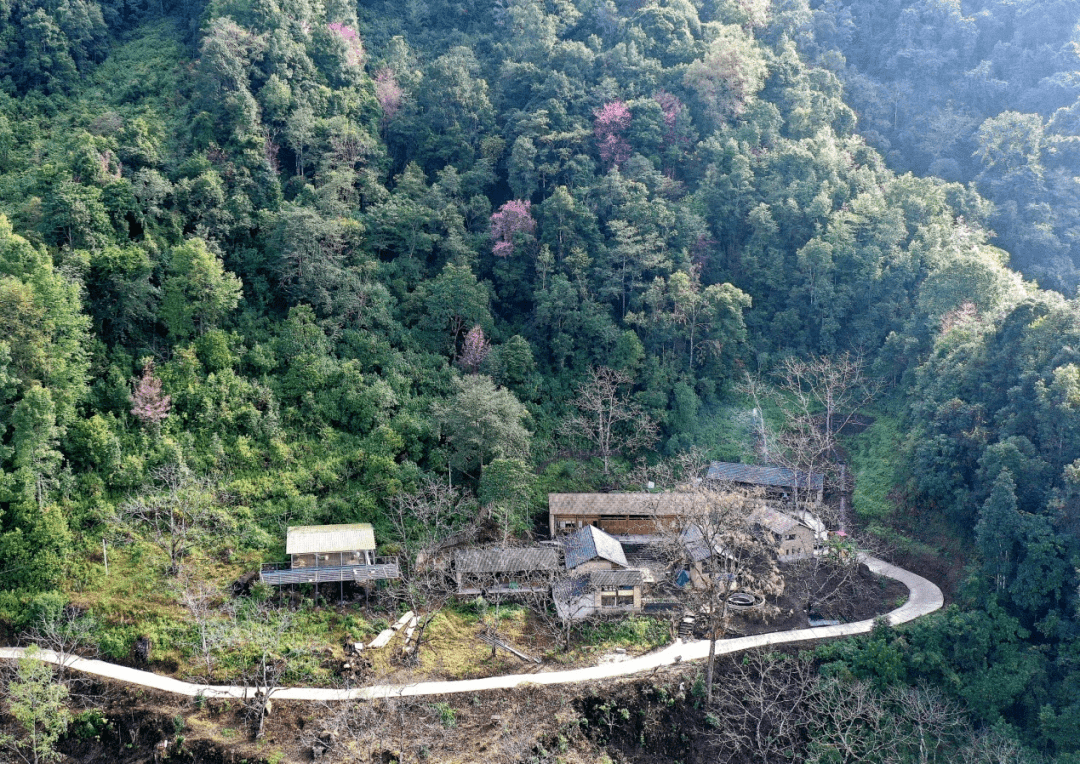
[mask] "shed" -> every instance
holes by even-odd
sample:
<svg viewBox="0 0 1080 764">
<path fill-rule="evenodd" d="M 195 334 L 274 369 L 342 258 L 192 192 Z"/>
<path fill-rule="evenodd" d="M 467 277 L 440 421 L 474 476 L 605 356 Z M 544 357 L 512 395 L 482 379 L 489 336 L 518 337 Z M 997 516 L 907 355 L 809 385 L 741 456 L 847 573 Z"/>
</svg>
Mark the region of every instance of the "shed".
<svg viewBox="0 0 1080 764">
<path fill-rule="evenodd" d="M 366 523 L 308 526 L 290 526 L 287 531 L 286 551 L 294 568 L 318 565 L 347 565 L 370 564 L 371 553 L 376 548 L 372 524 Z"/>
<path fill-rule="evenodd" d="M 559 568 L 559 551 L 549 547 L 519 547 L 514 548 L 462 549 L 456 550 L 453 557 L 454 576 L 459 594 L 512 594 L 516 592 L 545 591 Z"/>
<path fill-rule="evenodd" d="M 399 570 L 396 558 L 375 559 L 372 554 L 376 547 L 372 525 L 365 523 L 309 526 L 291 526 L 287 529 L 286 551 L 290 559 L 288 563 L 269 563 L 262 566 L 260 576 L 265 583 L 276 585 L 303 583 L 346 582 L 369 583 L 378 579 L 398 578 Z"/>
</svg>

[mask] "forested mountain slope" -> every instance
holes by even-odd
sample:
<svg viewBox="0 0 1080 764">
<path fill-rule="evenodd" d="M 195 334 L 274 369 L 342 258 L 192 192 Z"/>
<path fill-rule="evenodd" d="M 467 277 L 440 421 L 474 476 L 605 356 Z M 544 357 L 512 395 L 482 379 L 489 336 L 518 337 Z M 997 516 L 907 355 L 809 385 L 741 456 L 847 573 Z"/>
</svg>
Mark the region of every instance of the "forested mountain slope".
<svg viewBox="0 0 1080 764">
<path fill-rule="evenodd" d="M 1010 252 L 1013 265 L 1043 285 L 1073 295 L 1078 284 L 1080 197 L 1076 176 L 1080 161 L 1080 64 L 1078 12 L 1074 3 L 1055 0 L 1017 3 L 1006 0 L 950 2 L 841 2 L 812 3 L 799 48 L 815 62 L 837 73 L 844 83 L 847 102 L 859 113 L 859 132 L 886 156 L 891 167 L 974 184 L 997 207 L 989 219 L 999 245 Z"/>
<path fill-rule="evenodd" d="M 939 523 L 972 550 L 973 569 L 960 609 L 893 641 L 870 642 L 841 656 L 856 675 L 935 684 L 965 703 L 980 724 L 1013 724 L 1027 743 L 1061 755 L 1080 751 L 1077 591 L 1080 456 L 1080 318 L 1076 302 L 1024 281 L 1006 262 L 1072 292 L 1075 239 L 1075 7 L 1059 2 L 1053 22 L 1022 4 L 929 4 L 731 0 L 553 0 L 360 2 L 294 0 L 161 4 L 21 0 L 0 5 L 0 577 L 4 618 L 19 625 L 40 592 L 95 588 L 102 535 L 148 536 L 129 509 L 181 496 L 214 530 L 192 536 L 191 554 L 273 556 L 287 524 L 373 521 L 380 537 L 393 535 L 385 513 L 393 496 L 435 474 L 475 490 L 482 500 L 535 487 L 513 522 L 520 530 L 545 490 L 619 486 L 632 459 L 674 455 L 695 444 L 723 454 L 721 412 L 745 369 L 768 373 L 786 356 L 861 354 L 892 389 L 894 506 L 876 509 L 907 529 Z M 591 369 L 602 365 L 626 374 L 625 393 L 659 425 L 655 448 L 621 454 L 614 475 L 579 471 L 557 457 L 591 450 L 559 427 Z M 116 629 L 115 640 L 134 640 L 136 628 Z"/>
</svg>

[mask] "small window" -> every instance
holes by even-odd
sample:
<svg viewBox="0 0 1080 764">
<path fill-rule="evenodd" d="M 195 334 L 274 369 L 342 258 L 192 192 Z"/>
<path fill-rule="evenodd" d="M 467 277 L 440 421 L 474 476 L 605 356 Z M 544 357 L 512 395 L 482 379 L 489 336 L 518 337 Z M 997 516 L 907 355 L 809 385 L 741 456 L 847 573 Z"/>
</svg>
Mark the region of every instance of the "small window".
<svg viewBox="0 0 1080 764">
<path fill-rule="evenodd" d="M 619 606 L 628 606 L 632 607 L 634 604 L 634 589 L 620 589 L 617 594 L 616 604 Z"/>
<path fill-rule="evenodd" d="M 601 607 L 606 608 L 612 608 L 616 606 L 617 598 L 615 592 L 601 592 Z"/>
<path fill-rule="evenodd" d="M 796 535 L 794 534 L 789 534 L 785 536 L 786 540 L 794 540 L 796 539 Z"/>
</svg>

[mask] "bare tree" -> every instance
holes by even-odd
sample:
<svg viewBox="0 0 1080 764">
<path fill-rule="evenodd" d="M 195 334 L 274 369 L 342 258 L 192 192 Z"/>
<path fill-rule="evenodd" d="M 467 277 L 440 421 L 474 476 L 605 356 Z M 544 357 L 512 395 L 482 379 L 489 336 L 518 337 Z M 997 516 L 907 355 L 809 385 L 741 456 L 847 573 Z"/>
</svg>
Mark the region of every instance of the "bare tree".
<svg viewBox="0 0 1080 764">
<path fill-rule="evenodd" d="M 73 695 L 77 688 L 83 688 L 92 684 L 91 677 L 78 673 L 69 673 L 68 668 L 77 657 L 95 658 L 99 653 L 95 633 L 97 622 L 93 617 L 70 604 L 58 609 L 45 609 L 35 624 L 25 633 L 24 638 L 43 649 L 52 651 L 58 658 L 56 673 L 57 680 L 64 684 Z"/>
<path fill-rule="evenodd" d="M 1039 761 L 1040 759 L 1031 759 L 1017 741 L 995 726 L 971 735 L 968 742 L 960 750 L 959 761 L 963 764 L 1024 764 L 1030 761 Z"/>
<path fill-rule="evenodd" d="M 569 415 L 561 424 L 559 430 L 566 437 L 587 442 L 593 447 L 603 463 L 605 475 L 610 472 L 610 461 L 614 455 L 635 451 L 652 445 L 658 437 L 657 425 L 641 407 L 628 396 L 632 380 L 628 374 L 606 367 L 593 367 L 589 373 L 589 378 L 577 388 L 575 402 L 577 411 Z"/>
<path fill-rule="evenodd" d="M 787 593 L 809 613 L 816 613 L 825 618 L 845 619 L 852 615 L 855 604 L 866 599 L 870 594 L 870 584 L 862 576 L 861 550 L 865 551 L 865 546 L 851 538 L 832 537 L 817 553 L 786 563 Z"/>
<path fill-rule="evenodd" d="M 710 646 L 706 669 L 706 690 L 708 700 L 712 697 L 716 642 L 724 637 L 730 626 L 730 598 L 737 590 L 749 591 L 759 596 L 782 593 L 783 582 L 778 569 L 775 549 L 750 516 L 759 503 L 755 494 L 729 486 L 724 488 L 699 486 L 679 494 L 683 508 L 674 524 L 669 517 L 656 516 L 656 527 L 662 531 L 658 551 L 670 561 L 687 569 L 691 582 L 685 587 L 688 603 L 697 620 L 704 624 Z"/>
<path fill-rule="evenodd" d="M 584 595 L 595 596 L 595 589 L 590 591 L 587 576 L 575 576 L 563 570 L 553 581 L 550 592 L 535 594 L 525 600 L 532 610 L 535 628 L 552 642 L 559 645 L 562 652 L 569 653 L 573 646 L 575 634 L 579 634 L 585 625 L 596 618 L 594 600 Z M 561 609 L 556 603 L 557 598 L 561 604 Z"/>
<path fill-rule="evenodd" d="M 907 760 L 923 764 L 929 764 L 940 761 L 943 750 L 953 750 L 967 732 L 965 715 L 958 705 L 933 688 L 922 686 L 913 687 L 897 686 L 889 690 L 888 699 L 897 709 L 896 716 L 903 721 L 898 735 L 908 752 Z"/>
<path fill-rule="evenodd" d="M 181 603 L 189 613 L 195 626 L 195 637 L 193 645 L 205 669 L 204 677 L 208 682 L 212 681 L 218 653 L 233 637 L 228 623 L 222 619 L 222 604 L 225 594 L 221 587 L 197 575 L 195 571 L 185 567 L 177 578 L 176 593 Z"/>
<path fill-rule="evenodd" d="M 811 662 L 806 658 L 757 650 L 731 656 L 724 666 L 724 681 L 718 683 L 715 698 L 708 707 L 715 720 L 715 731 L 710 736 L 720 762 L 742 761 L 747 759 L 764 764 L 791 761 L 801 745 L 801 736 L 807 722 L 807 709 L 816 689 L 815 671 Z"/>
<path fill-rule="evenodd" d="M 221 499 L 207 482 L 196 478 L 185 468 L 177 465 L 170 465 L 154 471 L 155 483 L 139 495 L 126 501 L 119 509 L 117 522 L 146 530 L 155 544 L 165 553 L 169 560 L 168 575 L 177 575 L 183 561 L 194 548 L 229 530 L 235 523 L 221 506 Z"/>
<path fill-rule="evenodd" d="M 390 590 L 393 597 L 414 613 L 418 623 L 413 633 L 411 646 L 406 646 L 411 661 L 415 662 L 431 621 L 455 594 L 449 578 L 449 561 L 444 549 L 446 542 L 451 539 L 464 541 L 475 526 L 470 522 L 477 514 L 475 502 L 458 489 L 449 487 L 437 480 L 429 479 L 415 491 L 398 494 L 392 501 L 390 516 L 400 549 L 401 577 L 397 585 Z"/>
<path fill-rule="evenodd" d="M 242 676 L 245 689 L 244 706 L 256 738 L 262 738 L 266 715 L 270 713 L 272 696 L 282 685 L 289 668 L 289 661 L 303 652 L 289 643 L 288 636 L 294 625 L 292 612 L 267 602 L 248 601 L 230 608 L 233 619 L 232 633 L 246 661 Z"/>
<path fill-rule="evenodd" d="M 890 714 L 878 693 L 867 683 L 857 680 L 848 682 L 837 678 L 818 678 L 814 692 L 807 699 L 807 717 L 810 734 L 809 762 L 837 762 L 841 764 L 870 761 L 890 761 L 895 759 L 898 748 L 898 740 L 895 731 L 895 718 Z"/>
<path fill-rule="evenodd" d="M 879 392 L 881 384 L 866 375 L 865 363 L 861 357 L 845 353 L 835 357 L 815 356 L 806 359 L 788 358 L 781 365 L 776 376 L 776 384 L 771 386 L 759 378 L 748 373 L 741 388 L 752 398 L 760 412 L 762 399 L 770 401 L 782 414 L 783 422 L 780 432 L 767 434 L 763 416 L 761 422 L 761 436 L 764 444 L 771 440 L 774 446 L 766 452 L 768 460 L 789 468 L 805 477 L 797 478 L 793 487 L 792 502 L 798 508 L 802 490 L 810 490 L 809 479 L 816 474 L 827 476 L 833 472 L 836 456 L 837 436 Z M 825 518 L 834 525 L 838 518 Z"/>
<path fill-rule="evenodd" d="M 856 416 L 859 410 L 871 402 L 880 389 L 879 382 L 866 376 L 863 358 L 846 352 L 836 357 L 812 356 L 807 359 L 787 358 L 781 368 L 780 381 L 785 393 L 793 397 L 800 412 L 819 411 L 823 417 L 822 428 L 833 444 L 836 435 Z"/>
<path fill-rule="evenodd" d="M 305 725 L 300 737 L 301 744 L 311 750 L 313 758 L 317 760 L 326 759 L 330 761 L 375 761 L 395 737 L 392 723 L 396 715 L 390 712 L 390 707 L 398 703 L 397 699 L 356 703 L 324 702 L 314 717 L 319 723 Z"/>
<path fill-rule="evenodd" d="M 624 488 L 628 490 L 640 490 L 651 483 L 654 488 L 661 490 L 675 490 L 681 487 L 697 486 L 705 475 L 710 462 L 703 450 L 696 446 L 670 457 L 651 463 L 642 458 L 629 473 Z"/>
</svg>

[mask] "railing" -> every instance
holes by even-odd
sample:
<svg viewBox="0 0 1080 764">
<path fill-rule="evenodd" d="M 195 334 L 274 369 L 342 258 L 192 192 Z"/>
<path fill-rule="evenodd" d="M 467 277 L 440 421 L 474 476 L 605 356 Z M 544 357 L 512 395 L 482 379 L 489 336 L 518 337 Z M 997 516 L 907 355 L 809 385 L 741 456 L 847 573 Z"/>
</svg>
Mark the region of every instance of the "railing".
<svg viewBox="0 0 1080 764">
<path fill-rule="evenodd" d="M 395 579 L 400 577 L 400 570 L 397 558 L 376 558 L 373 564 L 330 566 L 293 567 L 288 563 L 267 563 L 262 565 L 260 572 L 261 581 L 271 585 L 297 584 L 333 582 L 344 582 L 348 581 L 360 583 L 384 579 Z"/>
</svg>

